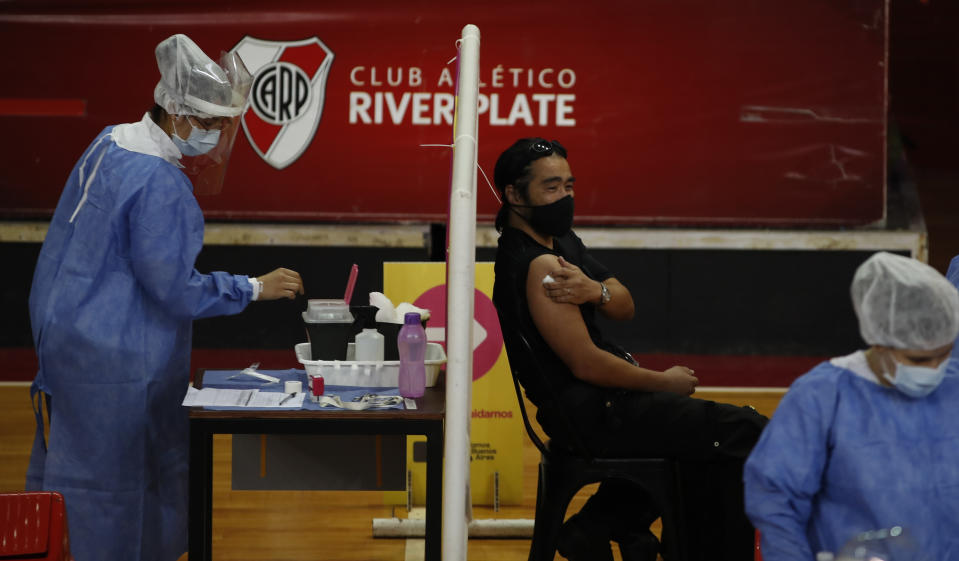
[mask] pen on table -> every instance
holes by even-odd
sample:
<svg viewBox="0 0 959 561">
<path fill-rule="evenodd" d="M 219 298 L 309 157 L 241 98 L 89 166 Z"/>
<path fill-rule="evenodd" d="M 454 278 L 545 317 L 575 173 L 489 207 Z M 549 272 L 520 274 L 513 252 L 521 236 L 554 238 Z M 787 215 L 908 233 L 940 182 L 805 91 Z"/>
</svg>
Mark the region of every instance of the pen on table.
<svg viewBox="0 0 959 561">
<path fill-rule="evenodd" d="M 287 401 L 295 397 L 296 393 L 297 392 L 292 392 L 282 399 L 279 403 L 279 405 L 282 405 Z"/>
</svg>

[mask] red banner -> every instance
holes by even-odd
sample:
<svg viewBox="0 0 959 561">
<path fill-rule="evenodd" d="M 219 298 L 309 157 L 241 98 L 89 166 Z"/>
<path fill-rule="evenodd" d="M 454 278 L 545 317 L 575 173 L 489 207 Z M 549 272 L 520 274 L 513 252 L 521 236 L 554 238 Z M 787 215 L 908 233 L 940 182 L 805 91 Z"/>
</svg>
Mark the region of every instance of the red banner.
<svg viewBox="0 0 959 561">
<path fill-rule="evenodd" d="M 0 211 L 7 217 L 49 217 L 75 160 L 103 126 L 138 120 L 150 106 L 158 74 L 152 49 L 171 33 L 185 32 L 216 60 L 220 50 L 237 49 L 257 78 L 221 195 L 199 198 L 208 218 L 265 221 L 445 221 L 448 200 L 449 150 L 421 144 L 450 144 L 454 106 L 455 41 L 466 22 L 478 25 L 482 33 L 479 159 L 489 177 L 498 154 L 518 137 L 537 135 L 563 142 L 576 177 L 577 224 L 856 225 L 882 219 L 885 207 L 887 0 L 812 0 L 805 2 L 651 0 L 596 3 L 560 0 L 547 3 L 485 2 L 475 8 L 428 2 L 207 2 L 195 8 L 147 2 L 113 4 L 115 12 L 55 11 L 27 1 L 6 3 L 0 18 L 0 73 L 0 128 L 5 136 L 0 158 Z M 490 221 L 499 206 L 480 176 L 479 217 Z"/>
</svg>

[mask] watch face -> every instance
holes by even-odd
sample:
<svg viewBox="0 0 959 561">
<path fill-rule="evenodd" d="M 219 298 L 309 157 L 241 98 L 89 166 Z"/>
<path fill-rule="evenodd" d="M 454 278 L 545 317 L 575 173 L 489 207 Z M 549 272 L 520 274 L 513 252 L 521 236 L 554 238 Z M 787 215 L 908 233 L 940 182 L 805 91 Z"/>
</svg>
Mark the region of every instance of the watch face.
<svg viewBox="0 0 959 561">
<path fill-rule="evenodd" d="M 601 283 L 601 303 L 604 304 L 608 302 L 611 298 L 609 291 L 605 283 Z"/>
</svg>

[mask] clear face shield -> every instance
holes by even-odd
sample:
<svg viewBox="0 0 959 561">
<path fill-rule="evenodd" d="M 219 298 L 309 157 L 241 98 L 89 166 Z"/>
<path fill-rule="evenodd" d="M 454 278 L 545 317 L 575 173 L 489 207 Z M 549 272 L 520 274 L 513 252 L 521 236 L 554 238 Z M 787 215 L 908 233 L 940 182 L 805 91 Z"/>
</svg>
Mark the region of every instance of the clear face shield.
<svg viewBox="0 0 959 561">
<path fill-rule="evenodd" d="M 220 103 L 213 103 L 188 95 L 186 101 L 199 113 L 192 116 L 173 116 L 177 135 L 194 135 L 210 137 L 210 132 L 218 129 L 219 133 L 212 149 L 195 156 L 184 155 L 180 162 L 194 186 L 194 192 L 198 195 L 215 195 L 221 193 L 229 160 L 252 84 L 252 77 L 240 58 L 237 54 L 222 52 L 219 66 L 226 74 L 228 85 L 223 83 L 223 98 Z M 211 77 L 220 73 L 198 66 L 191 69 L 191 80 L 195 76 L 195 82 L 209 84 Z"/>
</svg>

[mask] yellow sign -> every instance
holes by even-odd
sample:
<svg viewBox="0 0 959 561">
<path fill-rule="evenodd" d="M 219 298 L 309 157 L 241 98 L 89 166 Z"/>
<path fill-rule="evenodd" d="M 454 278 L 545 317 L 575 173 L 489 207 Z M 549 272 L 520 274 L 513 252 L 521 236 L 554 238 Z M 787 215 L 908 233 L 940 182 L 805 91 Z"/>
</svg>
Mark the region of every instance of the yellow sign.
<svg viewBox="0 0 959 561">
<path fill-rule="evenodd" d="M 475 271 L 473 338 L 473 366 L 470 480 L 473 504 L 492 505 L 494 501 L 494 484 L 498 473 L 499 503 L 506 505 L 520 504 L 522 498 L 522 448 L 524 432 L 497 316 L 491 299 L 494 277 L 492 263 L 477 263 Z M 446 264 L 440 262 L 384 263 L 384 293 L 395 304 L 408 302 L 432 312 L 427 326 L 427 336 L 430 341 L 445 343 L 446 319 Z M 412 472 L 413 500 L 415 504 L 425 504 L 425 462 L 413 462 L 413 443 L 426 440 L 422 437 L 407 437 L 407 464 Z M 405 492 L 386 492 L 386 502 L 393 504 L 406 503 Z"/>
</svg>

